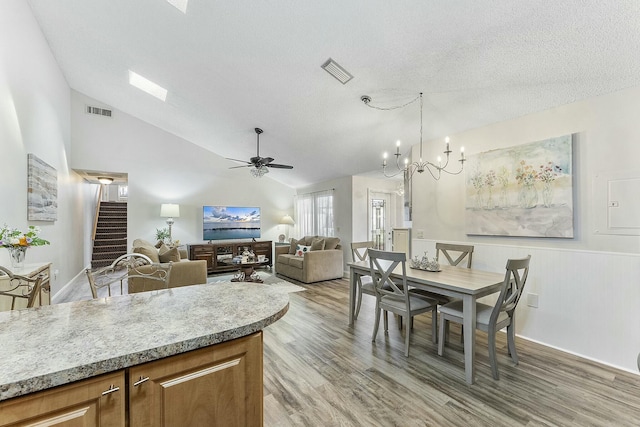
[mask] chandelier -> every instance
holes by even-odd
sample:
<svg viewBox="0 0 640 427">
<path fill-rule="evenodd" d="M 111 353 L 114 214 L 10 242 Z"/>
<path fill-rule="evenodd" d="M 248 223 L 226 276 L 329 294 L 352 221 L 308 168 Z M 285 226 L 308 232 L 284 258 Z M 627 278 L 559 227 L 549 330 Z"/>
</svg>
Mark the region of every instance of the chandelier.
<svg viewBox="0 0 640 427">
<path fill-rule="evenodd" d="M 437 159 L 437 164 L 429 161 L 423 161 L 423 93 L 421 92 L 416 98 L 401 105 L 386 108 L 371 105 L 371 97 L 364 95 L 360 99 L 368 107 L 380 110 L 392 110 L 402 108 L 419 100 L 420 102 L 420 142 L 419 161 L 409 163 L 409 159 L 405 158 L 403 162 L 399 161 L 402 155 L 400 152 L 400 140 L 397 141 L 395 154 L 397 171 L 387 171 L 387 160 L 388 154 L 384 152 L 382 165 L 384 177 L 391 178 L 404 173 L 404 180 L 410 180 L 415 172 L 421 173 L 427 170 L 435 180 L 439 180 L 443 172 L 449 174 L 454 175 L 461 174 L 466 160 L 464 156 L 464 146 L 460 150 L 460 157 L 459 161 L 461 165 L 459 170 L 455 171 L 447 170 L 449 163 L 451 152 L 449 142 L 449 137 L 445 138 L 446 147 L 444 153 L 447 157 L 443 165 L 442 159 L 439 155 Z"/>
</svg>

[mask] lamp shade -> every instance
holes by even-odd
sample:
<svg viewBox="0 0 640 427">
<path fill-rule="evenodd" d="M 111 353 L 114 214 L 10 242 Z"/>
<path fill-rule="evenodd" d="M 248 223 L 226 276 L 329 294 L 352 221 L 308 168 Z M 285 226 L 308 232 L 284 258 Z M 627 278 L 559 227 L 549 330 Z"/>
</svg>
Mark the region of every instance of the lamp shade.
<svg viewBox="0 0 640 427">
<path fill-rule="evenodd" d="M 177 204 L 162 204 L 161 207 L 160 217 L 171 218 L 178 218 L 180 215 L 179 209 L 179 205 Z"/>
<path fill-rule="evenodd" d="M 291 216 L 287 215 L 283 216 L 280 222 L 282 224 L 294 225 L 295 223 Z"/>
</svg>

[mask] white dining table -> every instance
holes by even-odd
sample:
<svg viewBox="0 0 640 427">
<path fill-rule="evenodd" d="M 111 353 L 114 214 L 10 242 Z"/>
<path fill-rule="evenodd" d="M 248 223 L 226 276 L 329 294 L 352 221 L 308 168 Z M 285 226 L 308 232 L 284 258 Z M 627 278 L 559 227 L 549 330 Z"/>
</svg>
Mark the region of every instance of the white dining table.
<svg viewBox="0 0 640 427">
<path fill-rule="evenodd" d="M 425 290 L 449 297 L 462 299 L 463 304 L 464 349 L 465 363 L 465 379 L 468 384 L 474 384 L 475 372 L 474 364 L 475 354 L 476 310 L 476 299 L 498 292 L 504 280 L 504 274 L 473 269 L 441 265 L 441 271 L 433 272 L 410 268 L 406 265 L 407 285 L 419 289 Z M 356 284 L 359 276 L 370 275 L 370 268 L 368 260 L 367 261 L 349 262 L 350 272 L 349 301 L 349 325 L 353 326 L 356 298 Z M 399 264 L 390 277 L 402 279 L 402 268 Z"/>
</svg>

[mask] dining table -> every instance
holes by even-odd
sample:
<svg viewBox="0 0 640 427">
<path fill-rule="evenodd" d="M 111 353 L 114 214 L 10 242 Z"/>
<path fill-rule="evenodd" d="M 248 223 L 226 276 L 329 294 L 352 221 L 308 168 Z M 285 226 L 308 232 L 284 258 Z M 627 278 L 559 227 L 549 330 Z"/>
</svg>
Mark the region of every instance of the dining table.
<svg viewBox="0 0 640 427">
<path fill-rule="evenodd" d="M 463 300 L 463 308 L 464 350 L 465 366 L 465 379 L 468 384 L 473 384 L 475 379 L 475 368 L 474 364 L 475 354 L 476 312 L 476 303 L 477 299 L 499 291 L 504 280 L 504 274 L 474 269 L 445 265 L 441 265 L 439 271 L 430 271 L 412 268 L 407 265 L 406 270 L 407 285 L 413 288 L 425 290 L 441 295 Z M 369 261 L 348 262 L 350 270 L 349 299 L 349 325 L 353 327 L 356 299 L 356 290 L 358 278 L 362 276 L 370 275 L 370 268 Z M 402 280 L 402 264 L 399 264 L 390 276 L 393 279 Z"/>
</svg>

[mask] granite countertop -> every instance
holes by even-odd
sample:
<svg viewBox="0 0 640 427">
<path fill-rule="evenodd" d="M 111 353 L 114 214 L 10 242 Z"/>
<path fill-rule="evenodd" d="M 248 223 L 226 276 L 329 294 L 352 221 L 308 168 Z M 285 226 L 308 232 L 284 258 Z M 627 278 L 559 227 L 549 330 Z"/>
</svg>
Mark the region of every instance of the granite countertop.
<svg viewBox="0 0 640 427">
<path fill-rule="evenodd" d="M 267 285 L 250 283 L 220 283 L 173 288 L 156 291 L 45 306 L 39 308 L 0 312 L 0 401 L 57 386 L 245 336 L 261 330 L 282 317 L 289 308 L 289 297 L 287 293 L 275 290 Z"/>
</svg>

